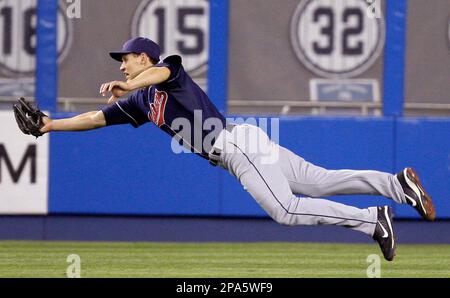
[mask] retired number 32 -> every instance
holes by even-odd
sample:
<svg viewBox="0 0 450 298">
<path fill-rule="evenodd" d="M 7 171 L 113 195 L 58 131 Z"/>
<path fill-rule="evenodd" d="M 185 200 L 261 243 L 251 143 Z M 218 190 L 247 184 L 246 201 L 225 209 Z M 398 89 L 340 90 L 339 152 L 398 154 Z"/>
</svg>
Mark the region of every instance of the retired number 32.
<svg viewBox="0 0 450 298">
<path fill-rule="evenodd" d="M 367 13 L 370 8 L 366 0 L 303 0 L 297 7 L 291 20 L 291 42 L 298 58 L 305 66 L 318 75 L 325 77 L 351 77 L 361 74 L 375 62 L 380 55 L 384 46 L 385 36 L 385 26 L 383 18 L 370 18 Z"/>
</svg>

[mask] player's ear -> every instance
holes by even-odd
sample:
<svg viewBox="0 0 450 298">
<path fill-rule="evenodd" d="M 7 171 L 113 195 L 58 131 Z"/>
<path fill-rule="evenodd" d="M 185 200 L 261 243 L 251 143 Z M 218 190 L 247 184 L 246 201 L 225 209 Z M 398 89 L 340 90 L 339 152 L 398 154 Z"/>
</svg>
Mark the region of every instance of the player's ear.
<svg viewBox="0 0 450 298">
<path fill-rule="evenodd" d="M 140 56 L 141 59 L 140 60 L 141 64 L 144 65 L 148 63 L 149 62 L 151 63 L 150 59 L 146 53 L 141 53 Z"/>
</svg>

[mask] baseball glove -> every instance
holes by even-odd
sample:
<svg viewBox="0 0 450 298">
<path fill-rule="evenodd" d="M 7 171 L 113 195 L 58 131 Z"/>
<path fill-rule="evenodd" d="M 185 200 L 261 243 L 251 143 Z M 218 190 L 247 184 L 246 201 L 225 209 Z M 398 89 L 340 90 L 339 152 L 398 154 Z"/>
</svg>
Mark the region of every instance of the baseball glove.
<svg viewBox="0 0 450 298">
<path fill-rule="evenodd" d="M 20 129 L 24 134 L 31 135 L 35 136 L 37 138 L 43 134 L 40 130 L 44 125 L 43 121 L 43 117 L 48 117 L 36 107 L 32 104 L 26 101 L 25 98 L 21 97 L 13 107 L 14 112 L 16 121 Z"/>
</svg>

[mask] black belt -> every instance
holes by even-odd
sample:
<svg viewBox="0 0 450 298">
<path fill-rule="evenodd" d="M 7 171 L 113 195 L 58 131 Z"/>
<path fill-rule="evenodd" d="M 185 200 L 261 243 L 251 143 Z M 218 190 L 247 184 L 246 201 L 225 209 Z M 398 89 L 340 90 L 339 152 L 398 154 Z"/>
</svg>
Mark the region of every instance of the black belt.
<svg viewBox="0 0 450 298">
<path fill-rule="evenodd" d="M 221 151 L 219 149 L 215 148 L 209 154 L 209 163 L 214 166 L 217 166 L 219 162 L 220 158 Z M 236 128 L 237 124 L 227 124 L 225 129 L 229 132 L 231 133 L 234 128 L 235 126 Z"/>
</svg>

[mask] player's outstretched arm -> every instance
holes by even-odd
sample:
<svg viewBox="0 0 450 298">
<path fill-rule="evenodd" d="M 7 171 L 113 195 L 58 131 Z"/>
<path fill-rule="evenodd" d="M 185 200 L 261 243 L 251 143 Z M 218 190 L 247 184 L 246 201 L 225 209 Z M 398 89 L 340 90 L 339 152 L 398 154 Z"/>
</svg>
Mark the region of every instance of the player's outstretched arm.
<svg viewBox="0 0 450 298">
<path fill-rule="evenodd" d="M 170 77 L 170 70 L 166 67 L 150 67 L 142 72 L 134 78 L 126 82 L 120 81 L 113 81 L 105 83 L 101 85 L 99 92 L 102 96 L 106 96 L 109 92 L 111 95 L 107 103 L 109 104 L 116 102 L 118 98 L 134 90 L 146 87 L 164 82 Z"/>
<path fill-rule="evenodd" d="M 102 111 L 93 111 L 85 113 L 76 116 L 71 118 L 59 119 L 52 119 L 48 117 L 43 117 L 44 126 L 39 130 L 43 133 L 47 133 L 53 131 L 82 131 L 95 129 L 100 128 L 106 126 L 106 121 L 104 115 Z"/>
<path fill-rule="evenodd" d="M 171 73 L 170 72 L 169 68 L 165 67 L 152 67 L 147 69 L 131 80 L 127 82 L 132 90 L 143 88 L 153 85 L 162 83 L 169 79 Z"/>
</svg>

